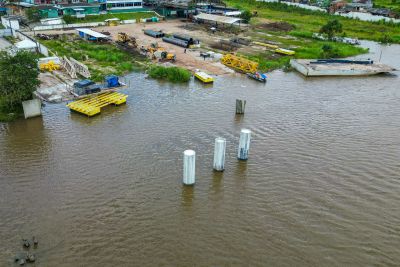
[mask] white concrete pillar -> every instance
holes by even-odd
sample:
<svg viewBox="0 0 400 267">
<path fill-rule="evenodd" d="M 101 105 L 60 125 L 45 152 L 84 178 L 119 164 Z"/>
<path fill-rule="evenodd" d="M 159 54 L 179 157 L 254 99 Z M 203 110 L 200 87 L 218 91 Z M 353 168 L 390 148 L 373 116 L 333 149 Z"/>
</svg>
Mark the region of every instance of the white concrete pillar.
<svg viewBox="0 0 400 267">
<path fill-rule="evenodd" d="M 247 160 L 250 146 L 251 132 L 250 130 L 246 129 L 242 129 L 240 135 L 239 145 L 238 150 L 238 159 L 243 160 Z"/>
<path fill-rule="evenodd" d="M 226 140 L 225 138 L 217 137 L 215 140 L 214 158 L 213 169 L 217 171 L 222 171 L 224 170 L 225 156 L 226 144 Z"/>
<path fill-rule="evenodd" d="M 184 151 L 183 168 L 183 183 L 186 185 L 193 185 L 195 182 L 195 151 L 193 150 L 186 150 Z"/>
</svg>

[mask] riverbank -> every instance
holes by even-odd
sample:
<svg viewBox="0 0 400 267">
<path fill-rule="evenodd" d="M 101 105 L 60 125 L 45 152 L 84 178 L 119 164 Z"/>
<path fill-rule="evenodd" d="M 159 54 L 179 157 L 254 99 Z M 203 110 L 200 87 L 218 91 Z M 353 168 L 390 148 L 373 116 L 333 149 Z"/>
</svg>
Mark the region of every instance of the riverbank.
<svg viewBox="0 0 400 267">
<path fill-rule="evenodd" d="M 258 23 L 253 22 L 250 27 L 235 33 L 219 29 L 216 34 L 212 33 L 207 26 L 194 23 L 185 23 L 177 20 L 160 22 L 155 24 L 120 25 L 112 27 L 106 26 L 96 28 L 96 31 L 102 31 L 109 32 L 112 39 L 116 41 L 119 32 L 124 32 L 136 38 L 139 47 L 146 47 L 156 42 L 167 51 L 176 55 L 176 61 L 171 64 L 185 68 L 193 72 L 199 69 L 212 74 L 219 75 L 233 73 L 218 61 L 211 58 L 204 59 L 200 56 L 200 52 L 211 51 L 222 54 L 233 52 L 259 63 L 259 71 L 266 72 L 287 66 L 291 58 L 342 58 L 366 53 L 367 49 L 343 43 L 317 40 L 312 38 L 311 34 L 292 30 L 293 26 L 287 23 L 275 24 L 264 19 L 258 18 Z M 93 71 L 95 77 L 99 78 L 112 70 L 119 75 L 132 69 L 145 70 L 152 62 L 140 56 L 135 56 L 120 50 L 113 44 L 98 44 L 80 40 L 75 40 L 77 34 L 72 31 L 47 31 L 46 34 L 71 34 L 68 43 L 64 45 L 63 41 L 55 40 L 41 41 L 59 55 L 77 57 Z M 167 34 L 179 33 L 188 35 L 201 41 L 201 49 L 184 49 L 143 34 L 143 29 L 154 29 L 161 30 Z M 270 43 L 286 49 L 291 49 L 297 53 L 293 56 L 277 54 L 273 49 L 258 45 L 254 42 Z M 248 40 L 248 45 L 222 46 L 221 42 L 226 43 L 237 37 Z M 118 60 L 119 57 L 112 56 L 115 53 L 123 53 L 122 60 Z M 89 55 L 88 61 L 84 55 Z"/>
<path fill-rule="evenodd" d="M 241 9 L 246 9 L 252 11 L 257 11 L 258 15 L 259 16 L 252 19 L 252 24 L 256 24 L 260 22 L 260 19 L 266 19 L 272 22 L 278 22 L 283 21 L 293 25 L 296 27 L 288 34 L 292 35 L 296 32 L 302 32 L 311 35 L 315 32 L 318 32 L 320 28 L 330 20 L 335 19 L 339 20 L 342 24 L 344 33 L 349 37 L 375 41 L 379 41 L 386 35 L 390 36 L 393 43 L 400 43 L 400 25 L 391 23 L 377 22 L 367 22 L 321 12 L 308 10 L 283 4 L 277 3 L 258 2 L 254 0 L 245 1 L 235 0 L 227 0 L 226 3 L 230 6 Z"/>
</svg>

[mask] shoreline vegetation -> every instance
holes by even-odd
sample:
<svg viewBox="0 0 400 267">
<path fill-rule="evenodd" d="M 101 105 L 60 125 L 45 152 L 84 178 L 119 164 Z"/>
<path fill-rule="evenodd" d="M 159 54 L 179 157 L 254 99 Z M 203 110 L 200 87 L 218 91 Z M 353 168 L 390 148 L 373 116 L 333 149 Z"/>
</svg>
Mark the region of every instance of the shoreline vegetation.
<svg viewBox="0 0 400 267">
<path fill-rule="evenodd" d="M 190 71 L 184 68 L 172 66 L 173 67 L 168 67 L 156 65 L 153 66 L 148 69 L 148 74 L 150 78 L 164 80 L 175 83 L 181 83 L 188 82 L 190 79 L 192 75 Z"/>
</svg>

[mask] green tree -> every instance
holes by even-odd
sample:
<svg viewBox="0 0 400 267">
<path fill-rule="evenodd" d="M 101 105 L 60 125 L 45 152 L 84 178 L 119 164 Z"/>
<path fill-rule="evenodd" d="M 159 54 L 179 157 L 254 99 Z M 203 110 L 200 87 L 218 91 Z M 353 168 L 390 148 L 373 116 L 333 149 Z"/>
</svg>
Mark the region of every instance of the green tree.
<svg viewBox="0 0 400 267">
<path fill-rule="evenodd" d="M 39 71 L 37 65 L 37 55 L 30 52 L 18 52 L 13 56 L 5 52 L 0 52 L 0 110 L 4 112 L 13 112 L 19 110 L 22 105 L 22 101 L 32 99 L 32 94 L 40 83 L 38 79 Z"/>
<path fill-rule="evenodd" d="M 29 21 L 34 22 L 38 22 L 40 19 L 40 14 L 38 9 L 36 8 L 28 8 L 26 12 L 26 15 Z"/>
<path fill-rule="evenodd" d="M 340 33 L 343 31 L 342 26 L 342 24 L 336 19 L 326 22 L 328 23 L 326 24 L 320 28 L 320 33 L 325 34 L 327 35 L 330 40 L 334 37 L 335 34 Z"/>
<path fill-rule="evenodd" d="M 252 14 L 249 10 L 245 10 L 240 14 L 240 17 L 245 23 L 249 23 L 252 16 Z"/>
</svg>

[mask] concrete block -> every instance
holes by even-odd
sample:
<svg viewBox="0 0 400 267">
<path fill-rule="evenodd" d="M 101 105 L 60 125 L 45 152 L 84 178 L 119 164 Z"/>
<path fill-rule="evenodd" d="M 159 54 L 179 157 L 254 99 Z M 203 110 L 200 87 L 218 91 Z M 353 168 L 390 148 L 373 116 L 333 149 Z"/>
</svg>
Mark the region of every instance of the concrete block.
<svg viewBox="0 0 400 267">
<path fill-rule="evenodd" d="M 38 99 L 33 99 L 31 100 L 24 101 L 22 102 L 25 119 L 33 117 L 40 116 L 41 114 L 41 101 Z"/>
</svg>

